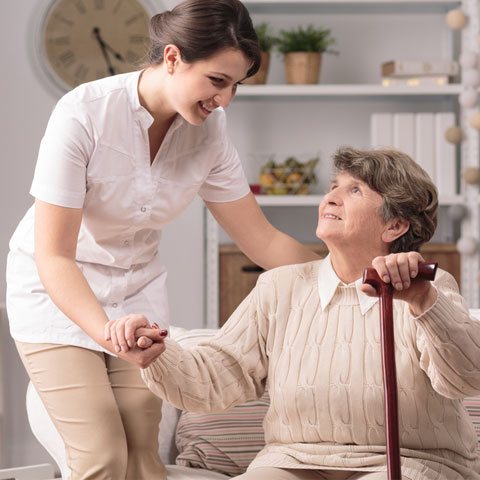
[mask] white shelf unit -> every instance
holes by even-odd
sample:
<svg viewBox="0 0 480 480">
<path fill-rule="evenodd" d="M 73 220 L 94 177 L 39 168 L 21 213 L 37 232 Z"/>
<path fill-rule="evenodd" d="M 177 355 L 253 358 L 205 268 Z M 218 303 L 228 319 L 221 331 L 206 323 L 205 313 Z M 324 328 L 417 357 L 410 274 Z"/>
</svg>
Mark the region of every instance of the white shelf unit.
<svg viewBox="0 0 480 480">
<path fill-rule="evenodd" d="M 249 9 L 254 10 L 256 6 L 264 6 L 277 7 L 280 5 L 299 6 L 304 5 L 332 5 L 336 6 L 343 5 L 358 5 L 363 6 L 367 5 L 384 6 L 397 6 L 410 5 L 416 8 L 428 6 L 436 9 L 441 8 L 452 8 L 460 4 L 462 0 L 244 0 L 244 3 Z"/>
<path fill-rule="evenodd" d="M 462 90 L 461 84 L 451 84 L 433 87 L 427 86 L 418 86 L 414 87 L 402 86 L 389 86 L 361 84 L 355 85 L 322 85 L 244 85 L 240 86 L 236 95 L 241 98 L 252 97 L 318 97 L 327 96 L 332 97 L 336 96 L 343 97 L 369 97 L 434 96 L 457 96 Z"/>
<path fill-rule="evenodd" d="M 285 13 L 294 13 L 301 9 L 306 12 L 314 12 L 321 8 L 323 12 L 328 11 L 332 11 L 340 13 L 352 11 L 366 13 L 382 11 L 383 12 L 398 12 L 398 11 L 410 13 L 437 12 L 445 12 L 451 9 L 459 6 L 462 2 L 461 0 L 244 0 L 244 3 L 252 14 L 276 12 Z"/>
<path fill-rule="evenodd" d="M 256 199 L 259 205 L 263 207 L 294 207 L 311 206 L 315 207 L 319 205 L 323 197 L 322 195 L 256 195 Z M 444 206 L 457 205 L 464 205 L 466 200 L 465 196 L 461 195 L 456 195 L 454 196 L 440 196 L 439 203 Z"/>
<path fill-rule="evenodd" d="M 443 15 L 452 8 L 461 8 L 468 16 L 470 20 L 461 33 L 461 47 L 478 53 L 477 37 L 479 33 L 479 8 L 477 0 L 464 0 L 460 1 L 442 0 L 302 0 L 295 1 L 282 0 L 245 0 L 244 2 L 255 18 L 255 14 L 288 14 L 300 11 L 308 13 L 315 12 L 343 15 L 348 11 L 356 15 L 376 11 L 390 15 L 432 12 L 436 15 Z M 385 87 L 380 85 L 360 83 L 361 84 L 324 84 L 299 86 L 279 84 L 255 85 L 245 85 L 239 88 L 235 102 L 253 102 L 260 100 L 286 101 L 296 99 L 329 101 L 333 98 L 343 102 L 349 99 L 372 100 L 383 98 L 394 99 L 398 102 L 426 99 L 455 99 L 462 91 L 462 84 L 451 84 L 440 87 Z M 219 233 L 217 224 L 207 210 L 205 219 L 206 225 L 206 327 L 218 327 L 219 299 Z M 461 194 L 450 197 L 440 196 L 440 204 L 444 206 L 453 205 L 466 205 L 470 211 L 467 217 L 462 223 L 461 234 L 478 238 L 480 230 L 480 212 L 478 187 L 466 185 L 462 181 Z M 472 256 L 462 256 L 461 264 L 462 274 L 462 292 L 471 308 L 479 308 L 479 255 Z M 466 135 L 461 147 L 461 169 L 467 166 L 478 166 L 479 152 L 479 144 L 478 133 L 468 126 L 469 109 L 460 108 L 459 121 Z M 316 207 L 323 198 L 319 195 L 287 196 L 264 196 L 258 195 L 257 200 L 262 207 Z M 453 57 L 451 34 L 441 47 L 449 51 L 449 55 Z"/>
</svg>

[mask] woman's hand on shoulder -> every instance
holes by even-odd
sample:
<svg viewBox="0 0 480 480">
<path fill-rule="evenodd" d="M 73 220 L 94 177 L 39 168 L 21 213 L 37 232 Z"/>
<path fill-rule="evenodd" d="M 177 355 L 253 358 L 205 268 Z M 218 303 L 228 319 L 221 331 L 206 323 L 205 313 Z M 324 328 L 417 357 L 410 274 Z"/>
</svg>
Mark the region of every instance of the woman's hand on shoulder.
<svg viewBox="0 0 480 480">
<path fill-rule="evenodd" d="M 409 303 L 412 314 L 418 316 L 433 305 L 436 299 L 436 290 L 432 285 L 430 281 L 416 279 L 419 268 L 419 264 L 425 261 L 421 254 L 415 251 L 407 252 L 395 253 L 384 256 L 375 257 L 372 262 L 372 266 L 377 272 L 380 278 L 386 283 L 391 283 L 394 290 L 394 297 L 405 301 Z M 371 296 L 377 296 L 375 289 L 370 285 L 363 284 L 361 288 L 364 293 Z"/>
</svg>

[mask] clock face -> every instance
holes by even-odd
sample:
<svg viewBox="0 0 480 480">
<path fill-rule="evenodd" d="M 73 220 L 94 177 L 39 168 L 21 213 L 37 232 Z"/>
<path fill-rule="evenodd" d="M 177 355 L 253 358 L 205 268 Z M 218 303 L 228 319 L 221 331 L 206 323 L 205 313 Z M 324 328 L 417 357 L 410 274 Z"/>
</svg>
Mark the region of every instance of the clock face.
<svg viewBox="0 0 480 480">
<path fill-rule="evenodd" d="M 54 0 L 47 11 L 41 29 L 41 37 L 43 62 L 51 79 L 64 89 L 68 89 L 89 81 L 138 69 L 139 63 L 147 52 L 149 43 L 148 25 L 152 10 L 144 0 Z"/>
</svg>

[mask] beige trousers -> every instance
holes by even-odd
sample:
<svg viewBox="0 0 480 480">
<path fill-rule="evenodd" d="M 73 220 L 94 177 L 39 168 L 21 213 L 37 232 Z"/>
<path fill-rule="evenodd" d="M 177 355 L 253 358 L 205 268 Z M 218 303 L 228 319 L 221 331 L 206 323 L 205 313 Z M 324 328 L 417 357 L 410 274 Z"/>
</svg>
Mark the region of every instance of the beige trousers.
<svg viewBox="0 0 480 480">
<path fill-rule="evenodd" d="M 234 478 L 238 480 L 326 480 L 387 480 L 387 473 L 383 472 L 363 473 L 347 471 L 325 470 L 324 471 L 303 469 L 284 469 L 269 467 L 258 467 Z M 402 476 L 402 480 L 409 480 L 408 477 Z"/>
<path fill-rule="evenodd" d="M 67 345 L 37 344 L 16 342 L 17 348 L 28 373 L 65 444 L 67 463 L 72 473 L 71 480 L 101 479 L 116 480 L 162 480 L 167 477 L 158 455 L 158 433 L 161 416 L 161 400 L 150 392 L 142 381 L 139 369 L 124 361 L 104 353 Z"/>
</svg>

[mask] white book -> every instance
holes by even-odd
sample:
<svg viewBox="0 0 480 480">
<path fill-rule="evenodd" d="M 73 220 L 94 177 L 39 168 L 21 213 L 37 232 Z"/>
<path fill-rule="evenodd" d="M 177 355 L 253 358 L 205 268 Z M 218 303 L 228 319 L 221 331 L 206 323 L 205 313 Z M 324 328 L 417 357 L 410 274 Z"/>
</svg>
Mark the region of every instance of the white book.
<svg viewBox="0 0 480 480">
<path fill-rule="evenodd" d="M 415 116 L 415 154 L 414 158 L 419 164 L 430 176 L 433 181 L 436 182 L 435 165 L 435 114 L 433 113 L 417 113 Z"/>
<path fill-rule="evenodd" d="M 434 76 L 426 75 L 424 76 L 417 76 L 395 77 L 382 77 L 381 83 L 383 87 L 399 86 L 403 86 L 410 87 L 414 88 L 420 86 L 443 86 L 449 84 L 449 77 L 445 75 L 440 75 Z"/>
<path fill-rule="evenodd" d="M 370 139 L 372 147 L 391 147 L 393 144 L 393 115 L 390 113 L 372 113 L 370 120 Z"/>
<path fill-rule="evenodd" d="M 445 196 L 451 196 L 456 194 L 457 175 L 456 156 L 456 150 L 455 145 L 446 141 L 445 136 L 446 130 L 450 127 L 456 125 L 454 112 L 443 112 L 435 114 L 435 182 L 440 195 Z"/>
<path fill-rule="evenodd" d="M 396 60 L 382 63 L 381 68 L 382 76 L 405 76 L 428 75 L 444 75 L 453 76 L 459 74 L 459 65 L 456 61 L 448 60 L 431 60 L 427 61 L 417 60 Z"/>
<path fill-rule="evenodd" d="M 414 159 L 415 153 L 415 115 L 412 113 L 395 113 L 393 116 L 393 146 L 397 149 L 409 155 Z"/>
</svg>

